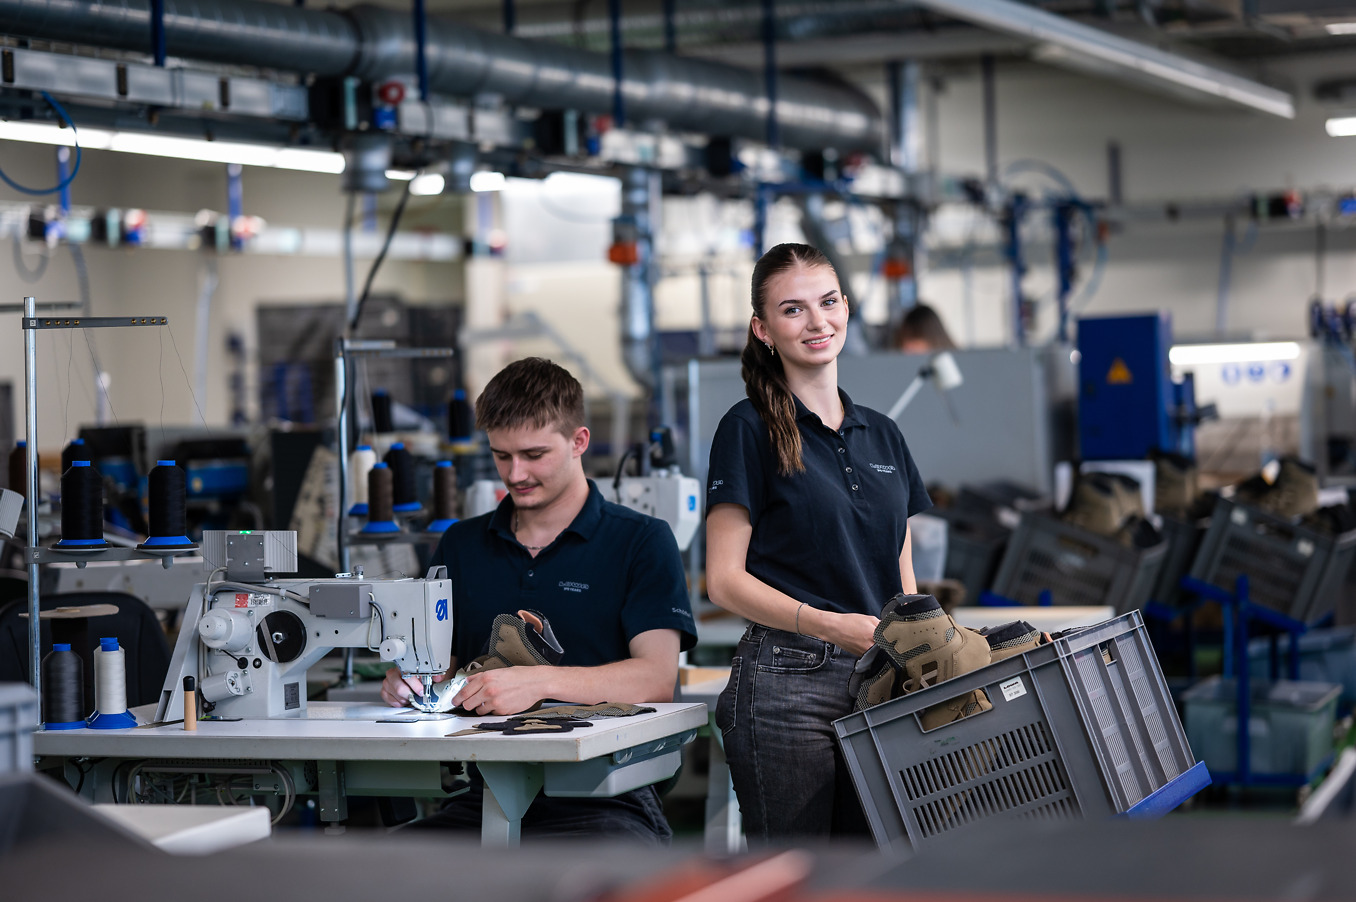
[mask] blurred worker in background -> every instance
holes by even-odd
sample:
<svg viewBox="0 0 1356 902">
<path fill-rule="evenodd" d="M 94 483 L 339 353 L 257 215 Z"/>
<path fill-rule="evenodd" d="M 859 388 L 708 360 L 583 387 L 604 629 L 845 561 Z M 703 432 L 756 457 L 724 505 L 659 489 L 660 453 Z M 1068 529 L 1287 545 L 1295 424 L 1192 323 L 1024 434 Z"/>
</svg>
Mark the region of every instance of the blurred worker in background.
<svg viewBox="0 0 1356 902">
<path fill-rule="evenodd" d="M 736 651 L 729 683 L 718 700 L 716 715 L 749 840 L 818 838 L 866 834 L 866 820 L 836 742 L 832 721 L 853 711 L 848 685 L 857 658 L 870 648 L 883 604 L 899 593 L 916 593 L 907 518 L 932 506 L 899 428 L 883 414 L 856 405 L 837 385 L 837 360 L 847 332 L 848 305 L 836 273 L 821 251 L 803 244 L 782 244 L 768 251 L 753 268 L 751 326 L 741 362 L 748 397 L 724 415 L 712 440 L 707 497 L 707 585 L 711 601 L 752 621 Z"/>
<path fill-rule="evenodd" d="M 909 309 L 895 330 L 893 338 L 893 345 L 896 350 L 906 353 L 926 353 L 945 350 L 954 350 L 956 346 L 947 331 L 940 317 L 932 307 L 920 303 Z"/>
<path fill-rule="evenodd" d="M 454 523 L 443 536 L 431 563 L 446 565 L 453 587 L 453 661 L 450 673 L 486 650 L 495 616 L 526 610 L 546 617 L 563 652 L 559 666 L 513 666 L 475 671 L 452 701 L 478 715 L 513 715 L 548 699 L 582 704 L 670 702 L 676 685 L 679 653 L 696 643 L 683 566 L 673 533 L 666 523 L 604 500 L 597 486 L 585 476 L 582 461 L 590 440 L 581 384 L 561 366 L 537 357 L 510 364 L 490 381 L 474 406 L 478 428 L 484 430 L 508 495 L 493 513 Z M 541 835 L 610 835 L 665 842 L 672 835 L 652 785 L 611 799 L 557 799 L 539 795 L 522 818 L 524 833 Z M 475 772 L 471 791 L 448 801 L 441 812 L 416 825 L 480 828 L 483 783 Z M 423 686 L 392 668 L 383 683 L 382 698 L 393 706 L 405 705 Z"/>
</svg>

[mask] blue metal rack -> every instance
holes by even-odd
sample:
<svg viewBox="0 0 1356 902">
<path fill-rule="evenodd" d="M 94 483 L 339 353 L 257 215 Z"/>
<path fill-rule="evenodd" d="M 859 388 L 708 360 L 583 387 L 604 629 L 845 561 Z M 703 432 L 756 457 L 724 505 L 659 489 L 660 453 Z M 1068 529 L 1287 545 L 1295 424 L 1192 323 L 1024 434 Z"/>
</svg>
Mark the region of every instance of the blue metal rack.
<svg viewBox="0 0 1356 902">
<path fill-rule="evenodd" d="M 1252 772 L 1250 730 L 1251 711 L 1250 676 L 1248 661 L 1249 624 L 1255 621 L 1271 627 L 1286 635 L 1289 641 L 1288 678 L 1297 680 L 1299 664 L 1299 636 L 1311 629 L 1310 625 L 1249 601 L 1247 575 L 1238 575 L 1233 592 L 1191 577 L 1183 577 L 1181 588 L 1201 600 L 1178 610 L 1190 624 L 1190 613 L 1205 603 L 1218 603 L 1223 611 L 1223 677 L 1235 679 L 1237 709 L 1236 718 L 1236 771 L 1212 774 L 1218 782 L 1246 786 L 1286 786 L 1307 784 L 1330 765 L 1331 754 L 1308 774 L 1260 774 Z M 1274 680 L 1278 671 L 1277 637 L 1272 638 L 1271 675 Z M 1194 654 L 1190 669 L 1194 677 Z"/>
</svg>

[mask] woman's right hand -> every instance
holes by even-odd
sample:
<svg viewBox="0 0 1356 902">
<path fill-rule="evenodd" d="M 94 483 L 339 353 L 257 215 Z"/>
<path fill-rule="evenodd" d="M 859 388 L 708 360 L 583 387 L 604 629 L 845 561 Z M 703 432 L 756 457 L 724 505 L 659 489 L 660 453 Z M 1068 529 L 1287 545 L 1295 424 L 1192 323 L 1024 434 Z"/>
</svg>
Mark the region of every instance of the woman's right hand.
<svg viewBox="0 0 1356 902">
<path fill-rule="evenodd" d="M 855 657 L 861 657 L 874 643 L 874 632 L 879 622 L 878 618 L 871 615 L 824 612 L 827 620 L 825 634 L 822 638 L 835 644 Z"/>
</svg>

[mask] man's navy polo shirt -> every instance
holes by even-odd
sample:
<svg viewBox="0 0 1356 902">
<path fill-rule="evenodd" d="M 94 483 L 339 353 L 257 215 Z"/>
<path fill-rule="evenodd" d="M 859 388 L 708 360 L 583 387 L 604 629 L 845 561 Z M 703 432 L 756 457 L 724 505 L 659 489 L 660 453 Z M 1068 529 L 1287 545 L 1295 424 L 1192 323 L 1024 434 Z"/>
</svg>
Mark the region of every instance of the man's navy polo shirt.
<svg viewBox="0 0 1356 902">
<path fill-rule="evenodd" d="M 534 558 L 512 535 L 514 504 L 508 496 L 493 513 L 454 523 L 444 534 L 431 564 L 446 564 L 453 586 L 453 654 L 461 666 L 483 653 L 495 615 L 525 609 L 540 611 L 549 621 L 564 650 L 562 666 L 595 666 L 630 658 L 629 641 L 641 633 L 659 628 L 680 631 L 683 650 L 697 642 L 683 566 L 672 531 L 664 522 L 605 500 L 591 479 L 588 498 L 572 524 Z"/>
<path fill-rule="evenodd" d="M 903 590 L 898 562 L 905 540 L 908 518 L 933 506 L 897 425 L 883 414 L 855 404 L 840 390 L 845 415 L 840 430 L 831 430 L 796 397 L 795 406 L 805 471 L 788 477 L 780 475 L 768 428 L 749 399 L 738 402 L 722 419 L 713 438 L 708 476 L 707 511 L 719 503 L 735 503 L 748 509 L 752 530 L 746 561 L 746 572 L 797 600 L 828 611 L 878 615 L 884 603 Z"/>
</svg>

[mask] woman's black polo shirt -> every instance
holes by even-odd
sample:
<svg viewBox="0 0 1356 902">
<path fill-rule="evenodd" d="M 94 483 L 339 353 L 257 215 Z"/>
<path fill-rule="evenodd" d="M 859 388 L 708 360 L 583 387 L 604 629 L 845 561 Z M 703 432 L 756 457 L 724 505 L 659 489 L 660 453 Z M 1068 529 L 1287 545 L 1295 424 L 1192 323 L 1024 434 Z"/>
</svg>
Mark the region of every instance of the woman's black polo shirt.
<svg viewBox="0 0 1356 902">
<path fill-rule="evenodd" d="M 897 425 L 881 413 L 856 405 L 840 390 L 845 415 L 840 431 L 830 429 L 796 397 L 795 404 L 805 471 L 788 477 L 780 475 L 766 424 L 747 398 L 733 406 L 721 420 L 712 442 L 706 500 L 708 514 L 714 504 L 735 503 L 748 509 L 752 530 L 746 561 L 747 572 L 797 600 L 828 611 L 878 615 L 884 603 L 902 590 L 898 561 L 907 533 L 907 518 L 933 506 Z"/>
<path fill-rule="evenodd" d="M 682 649 L 692 648 L 696 640 L 682 561 L 671 529 L 664 522 L 605 500 L 591 479 L 588 498 L 573 522 L 535 558 L 512 535 L 513 501 L 508 496 L 494 512 L 452 524 L 445 533 L 430 563 L 446 565 L 453 584 L 453 654 L 462 666 L 483 652 L 495 616 L 527 608 L 546 615 L 564 650 L 562 666 L 596 666 L 630 658 L 629 641 L 647 630 L 670 629 L 680 632 Z"/>
</svg>

